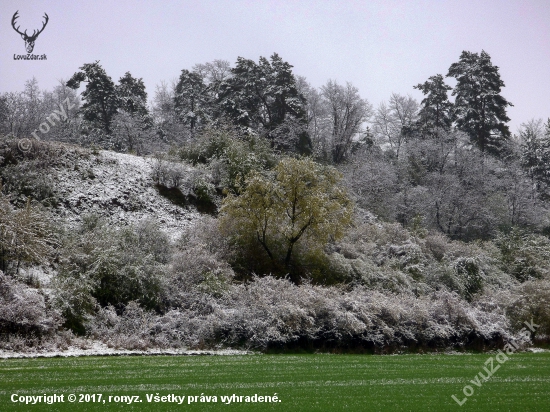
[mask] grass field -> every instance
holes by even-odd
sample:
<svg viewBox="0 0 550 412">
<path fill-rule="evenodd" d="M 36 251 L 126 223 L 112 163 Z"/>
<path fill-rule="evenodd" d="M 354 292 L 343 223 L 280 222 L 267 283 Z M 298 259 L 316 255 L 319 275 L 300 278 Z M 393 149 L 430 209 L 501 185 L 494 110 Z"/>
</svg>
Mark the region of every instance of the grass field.
<svg viewBox="0 0 550 412">
<path fill-rule="evenodd" d="M 385 356 L 363 355 L 259 355 L 237 356 L 155 356 L 16 359 L 0 360 L 0 411 L 78 411 L 143 410 L 160 411 L 195 410 L 214 411 L 218 410 L 341 411 L 550 411 L 550 353 L 513 353 L 485 383 L 481 378 L 481 387 L 469 382 L 484 369 L 485 363 L 493 354 L 459 355 L 407 355 Z M 13 394 L 18 396 L 64 394 L 64 403 L 27 405 L 10 401 Z M 148 402 L 147 395 L 186 395 L 183 404 Z M 280 402 L 270 403 L 244 403 L 244 396 L 274 396 L 275 392 Z M 218 403 L 188 403 L 187 395 L 217 396 Z M 450 397 L 454 394 L 460 400 L 464 399 L 463 387 L 470 384 L 474 392 L 461 407 Z M 78 403 L 80 394 L 102 394 L 101 401 Z M 243 402 L 223 404 L 220 397 L 234 394 L 243 396 Z M 121 396 L 139 396 L 141 403 L 124 404 Z M 77 394 L 77 402 L 71 404 L 67 398 L 69 394 Z"/>
</svg>

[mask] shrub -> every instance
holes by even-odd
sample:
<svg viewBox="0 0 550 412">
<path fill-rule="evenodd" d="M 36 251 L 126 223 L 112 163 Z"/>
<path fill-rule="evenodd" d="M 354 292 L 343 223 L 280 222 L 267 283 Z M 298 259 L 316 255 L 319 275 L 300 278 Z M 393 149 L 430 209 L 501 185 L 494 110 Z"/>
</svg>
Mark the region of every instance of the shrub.
<svg viewBox="0 0 550 412">
<path fill-rule="evenodd" d="M 533 280 L 525 282 L 514 291 L 518 294 L 516 298 L 511 301 L 507 308 L 507 312 L 516 331 L 518 331 L 525 326 L 524 322 L 530 323 L 532 320 L 538 326 L 533 333 L 533 338 L 540 337 L 550 340 L 550 281 L 546 280 Z"/>
<path fill-rule="evenodd" d="M 243 134 L 233 127 L 226 125 L 208 128 L 199 135 L 196 140 L 183 147 L 178 154 L 182 159 L 190 161 L 193 165 L 206 164 L 213 172 L 214 184 L 235 192 L 239 192 L 244 181 L 251 172 L 256 172 L 271 168 L 275 163 L 275 157 L 266 140 L 258 136 Z"/>
<path fill-rule="evenodd" d="M 46 213 L 38 208 L 32 205 L 29 200 L 24 208 L 20 209 L 13 209 L 10 204 L 7 197 L 1 193 L 2 187 L 0 184 L 0 270 L 7 271 L 12 270 L 11 263 L 13 267 L 13 271 L 18 274 L 22 263 L 44 263 L 57 243 L 56 237 L 50 227 Z"/>
<path fill-rule="evenodd" d="M 0 337 L 6 338 L 18 336 L 24 339 L 42 338 L 48 335 L 53 335 L 62 323 L 62 319 L 59 313 L 49 307 L 43 294 L 37 289 L 31 288 L 10 278 L 0 271 Z"/>
<path fill-rule="evenodd" d="M 308 159 L 284 158 L 276 167 L 273 174 L 252 173 L 247 179 L 244 191 L 238 196 L 231 195 L 224 199 L 221 211 L 221 224 L 229 235 L 239 244 L 246 247 L 253 243 L 263 249 L 262 254 L 270 259 L 272 273 L 290 273 L 291 279 L 297 284 L 301 278 L 300 269 L 295 266 L 292 259 L 293 253 L 299 244 L 307 240 L 310 249 L 321 249 L 328 242 L 342 237 L 351 221 L 353 205 L 346 193 L 339 185 L 342 176 L 336 169 L 320 165 Z M 251 254 L 243 247 L 243 258 L 247 259 Z"/>
<path fill-rule="evenodd" d="M 498 247 L 501 253 L 502 269 L 515 277 L 518 281 L 523 282 L 529 280 L 545 278 L 550 279 L 550 239 L 544 236 L 526 232 L 518 229 L 514 229 L 508 234 L 501 233 L 495 240 L 495 243 Z"/>
<path fill-rule="evenodd" d="M 82 224 L 76 232 L 68 236 L 63 247 L 58 277 L 53 284 L 57 287 L 56 301 L 67 317 L 67 326 L 82 334 L 87 315 L 95 302 L 104 307 L 110 305 L 120 310 L 130 301 L 137 301 L 146 309 L 161 310 L 163 283 L 166 276 L 166 266 L 171 255 L 168 237 L 151 221 L 145 221 L 134 227 L 120 228 L 112 228 L 103 220 L 94 216 L 84 217 Z"/>
</svg>

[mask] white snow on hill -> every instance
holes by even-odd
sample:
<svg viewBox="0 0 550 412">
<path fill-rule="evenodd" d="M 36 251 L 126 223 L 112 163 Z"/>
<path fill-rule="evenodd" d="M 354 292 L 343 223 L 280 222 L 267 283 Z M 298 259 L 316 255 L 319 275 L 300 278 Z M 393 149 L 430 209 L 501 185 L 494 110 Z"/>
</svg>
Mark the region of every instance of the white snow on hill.
<svg viewBox="0 0 550 412">
<path fill-rule="evenodd" d="M 98 153 L 80 157 L 74 168 L 58 167 L 55 171 L 55 185 L 58 196 L 61 200 L 61 204 L 53 212 L 71 223 L 78 223 L 85 214 L 96 213 L 106 217 L 114 224 L 120 225 L 136 223 L 147 218 L 154 218 L 163 230 L 173 239 L 177 238 L 187 226 L 192 225 L 201 216 L 193 206 L 178 206 L 159 194 L 152 177 L 152 170 L 155 159 L 107 151 L 100 151 Z M 189 166 L 188 170 L 192 174 L 193 168 Z"/>
</svg>

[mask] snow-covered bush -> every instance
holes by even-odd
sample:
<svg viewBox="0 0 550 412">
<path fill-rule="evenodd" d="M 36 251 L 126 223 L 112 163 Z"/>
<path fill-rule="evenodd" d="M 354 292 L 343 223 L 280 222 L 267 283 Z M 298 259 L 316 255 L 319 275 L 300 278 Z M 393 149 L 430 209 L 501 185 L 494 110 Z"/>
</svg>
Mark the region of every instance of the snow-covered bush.
<svg viewBox="0 0 550 412">
<path fill-rule="evenodd" d="M 227 344 L 264 349 L 275 348 L 303 348 L 346 349 L 376 351 L 390 351 L 408 348 L 459 348 L 477 346 L 481 348 L 498 345 L 510 336 L 506 317 L 500 312 L 485 312 L 467 303 L 456 294 L 442 291 L 426 296 L 417 297 L 411 294 L 385 294 L 359 287 L 348 290 L 336 287 L 324 287 L 307 284 L 296 286 L 289 281 L 268 276 L 247 284 L 235 285 L 222 298 L 220 308 L 209 316 L 207 321 L 216 324 L 218 338 Z"/>
<path fill-rule="evenodd" d="M 275 157 L 266 139 L 250 134 L 245 134 L 228 124 L 215 127 L 207 128 L 193 141 L 184 146 L 179 152 L 181 159 L 188 161 L 195 165 L 204 164 L 211 169 L 215 185 L 234 191 L 239 191 L 246 177 L 253 171 L 259 171 L 272 167 L 275 163 Z"/>
<path fill-rule="evenodd" d="M 472 300 L 474 295 L 482 292 L 485 286 L 494 285 L 504 287 L 512 286 L 516 280 L 502 270 L 500 251 L 493 242 L 470 242 L 452 241 L 443 234 L 431 232 L 419 236 L 405 229 L 401 225 L 381 222 L 357 223 L 341 241 L 329 245 L 326 249 L 329 261 L 327 278 L 339 279 L 344 283 L 360 284 L 372 289 L 401 293 L 427 294 L 433 291 L 442 289 L 455 292 L 464 298 Z"/>
<path fill-rule="evenodd" d="M 110 347 L 127 349 L 132 350 L 144 350 L 156 345 L 151 341 L 150 329 L 155 320 L 155 315 L 145 310 L 136 302 L 129 302 L 122 310 L 118 309 L 119 315 L 113 306 L 101 307 L 96 314 L 87 325 L 89 330 L 89 336 L 104 342 Z"/>
<path fill-rule="evenodd" d="M 18 274 L 22 264 L 44 263 L 51 254 L 53 249 L 57 242 L 48 219 L 47 212 L 31 204 L 29 199 L 24 207 L 17 209 L 12 207 L 7 196 L 2 193 L 2 186 L 0 181 L 0 270 L 10 273 Z"/>
<path fill-rule="evenodd" d="M 80 148 L 52 142 L 48 142 L 31 139 L 22 140 L 0 136 L 0 176 L 5 187 L 4 191 L 11 194 L 15 198 L 13 202 L 21 206 L 25 203 L 27 196 L 32 198 L 47 206 L 55 206 L 61 199 L 55 189 L 55 181 L 57 173 L 57 168 L 62 167 L 71 168 L 76 166 L 79 159 L 89 156 L 89 152 Z M 21 150 L 20 146 L 26 149 Z"/>
<path fill-rule="evenodd" d="M 50 308 L 40 290 L 29 287 L 14 280 L 0 271 L 0 347 L 10 348 L 14 345 L 16 350 L 21 346 L 36 345 L 42 340 L 55 334 L 62 323 L 62 318 L 58 312 Z"/>
<path fill-rule="evenodd" d="M 507 313 L 516 331 L 525 326 L 524 322 L 533 322 L 539 326 L 533 331 L 533 336 L 550 341 L 550 280 L 534 280 L 528 281 L 519 286 L 515 290 L 515 296 L 509 303 L 507 309 Z"/>
<path fill-rule="evenodd" d="M 160 309 L 162 305 L 161 297 L 166 274 L 166 268 L 170 254 L 170 248 L 167 236 L 152 222 L 146 221 L 134 227 L 116 228 L 111 227 L 103 220 L 95 216 L 86 216 L 78 230 L 66 234 L 61 256 L 58 278 L 53 282 L 57 288 L 56 301 L 65 314 L 70 326 L 76 331 L 82 331 L 83 324 L 90 307 L 96 302 L 102 306 L 112 305 L 120 309 L 129 302 L 136 300 L 146 309 Z"/>
<path fill-rule="evenodd" d="M 186 307 L 191 295 L 198 292 L 219 296 L 228 288 L 234 276 L 233 270 L 226 260 L 231 254 L 230 247 L 219 231 L 216 219 L 206 216 L 192 227 L 187 229 L 178 241 L 170 263 L 169 276 L 165 287 L 166 300 L 171 307 Z"/>
<path fill-rule="evenodd" d="M 501 253 L 502 269 L 514 276 L 518 281 L 523 282 L 529 280 L 545 278 L 550 280 L 550 239 L 544 236 L 515 229 L 508 234 L 501 234 L 495 239 L 495 243 L 498 247 Z"/>
</svg>

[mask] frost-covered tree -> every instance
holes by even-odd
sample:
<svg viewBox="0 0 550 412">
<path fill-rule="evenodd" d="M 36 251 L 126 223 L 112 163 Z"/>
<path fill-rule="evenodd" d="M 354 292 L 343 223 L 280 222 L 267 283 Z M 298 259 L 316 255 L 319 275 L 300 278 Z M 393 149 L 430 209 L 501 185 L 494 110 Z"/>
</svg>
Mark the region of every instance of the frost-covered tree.
<svg viewBox="0 0 550 412">
<path fill-rule="evenodd" d="M 116 95 L 119 100 L 119 108 L 134 116 L 139 115 L 144 116 L 148 114 L 147 101 L 147 94 L 142 78 L 137 79 L 133 77 L 130 72 L 126 72 L 124 76 L 119 79 L 119 83 L 116 86 Z"/>
<path fill-rule="evenodd" d="M 37 79 L 33 77 L 25 82 L 24 90 L 20 92 L 9 92 L 2 95 L 3 116 L 4 120 L 0 122 L 1 126 L 0 130 L 6 134 L 10 134 L 17 137 L 30 137 L 31 133 L 37 130 L 41 122 L 43 122 L 50 113 L 48 110 L 48 93 L 40 90 Z"/>
<path fill-rule="evenodd" d="M 112 124 L 114 143 L 114 149 L 122 151 L 132 151 L 142 152 L 146 140 L 152 139 L 152 131 L 151 129 L 153 122 L 147 106 L 147 95 L 144 84 L 142 79 L 135 79 L 128 71 L 119 81 L 116 87 L 116 94 L 119 101 L 117 113 L 113 117 Z"/>
<path fill-rule="evenodd" d="M 4 121 L 7 120 L 8 116 L 8 107 L 7 100 L 6 96 L 2 95 L 0 97 L 0 125 L 3 125 Z"/>
<path fill-rule="evenodd" d="M 107 134 L 111 134 L 111 123 L 120 105 L 120 100 L 117 95 L 117 91 L 114 83 L 97 60 L 96 62 L 84 64 L 68 81 L 67 86 L 73 89 L 78 89 L 81 83 L 85 82 L 86 86 L 82 96 L 84 103 L 81 108 L 81 112 L 85 120 L 91 123 L 93 127 L 103 130 Z"/>
<path fill-rule="evenodd" d="M 519 136 L 521 148 L 521 164 L 524 169 L 539 192 L 548 194 L 546 192 L 550 184 L 550 118 L 545 125 L 541 119 L 533 119 L 528 122 L 521 125 L 519 132 Z"/>
<path fill-rule="evenodd" d="M 499 154 L 510 135 L 509 129 L 506 123 L 510 120 L 506 113 L 507 106 L 513 106 L 500 94 L 504 83 L 500 77 L 499 68 L 493 65 L 489 56 L 484 50 L 481 54 L 463 51 L 458 62 L 451 64 L 447 76 L 455 78 L 457 83 L 452 93 L 455 98 L 454 116 L 457 128 L 467 133 L 472 141 L 485 153 Z"/>
<path fill-rule="evenodd" d="M 295 77 L 292 72 L 292 66 L 275 53 L 268 59 L 260 56 L 259 63 L 239 57 L 235 66 L 231 71 L 231 75 L 219 85 L 219 89 L 217 103 L 225 115 L 244 128 L 249 128 L 264 135 L 271 140 L 274 146 L 285 146 L 284 142 L 276 142 L 277 135 L 271 132 L 285 124 L 294 123 L 302 124 L 305 117 L 305 100 L 298 90 Z M 310 141 L 306 133 L 300 133 L 298 140 L 295 145 L 300 152 L 308 152 L 310 148 Z"/>
<path fill-rule="evenodd" d="M 390 97 L 388 103 L 382 102 L 379 106 L 375 114 L 373 123 L 374 129 L 374 134 L 380 145 L 388 144 L 398 160 L 399 158 L 401 149 L 409 137 L 410 131 L 412 130 L 417 119 L 418 108 L 418 104 L 411 96 L 404 96 L 394 93 Z"/>
<path fill-rule="evenodd" d="M 452 112 L 453 104 L 449 101 L 447 93 L 453 89 L 444 83 L 443 75 L 439 74 L 430 77 L 427 81 L 422 84 L 418 84 L 413 88 L 420 90 L 425 96 L 421 102 L 421 106 L 418 115 L 418 119 L 415 125 L 419 132 L 423 136 L 433 136 L 438 134 L 438 131 L 448 131 L 452 124 Z"/>
<path fill-rule="evenodd" d="M 297 86 L 299 93 L 303 95 L 306 100 L 305 111 L 305 124 L 311 144 L 313 157 L 320 159 L 329 159 L 329 155 L 330 151 L 328 143 L 329 129 L 329 125 L 327 120 L 327 107 L 319 90 L 310 85 L 304 76 L 297 76 Z"/>
<path fill-rule="evenodd" d="M 200 74 L 183 69 L 174 91 L 174 108 L 179 121 L 189 128 L 190 135 L 193 137 L 199 129 L 207 123 L 211 118 L 212 95 L 210 94 L 209 87 L 204 83 L 203 78 Z"/>
<path fill-rule="evenodd" d="M 345 86 L 339 85 L 336 81 L 329 80 L 321 89 L 321 95 L 324 101 L 326 108 L 326 121 L 328 125 L 329 134 L 325 140 L 327 144 L 325 151 L 329 157 L 329 160 L 337 164 L 342 162 L 347 159 L 355 143 L 357 143 L 365 122 L 369 119 L 372 113 L 372 107 L 368 101 L 360 97 L 358 89 L 348 82 Z"/>
<path fill-rule="evenodd" d="M 205 84 L 212 87 L 215 91 L 220 84 L 231 76 L 231 67 L 229 62 L 225 60 L 221 60 L 217 59 L 212 62 L 210 62 L 203 64 L 196 64 L 193 68 L 193 72 L 201 76 Z"/>
</svg>

